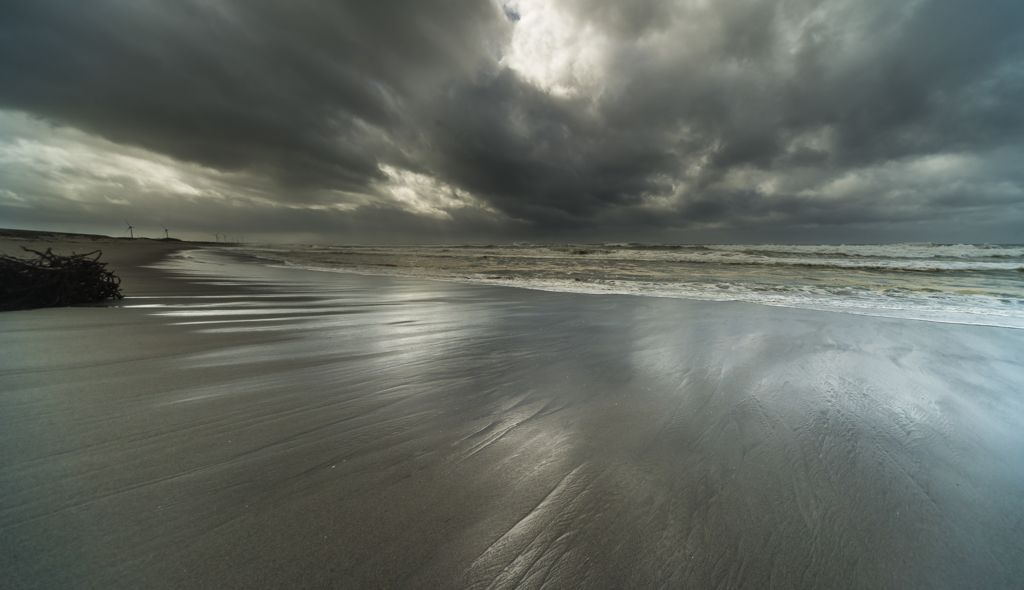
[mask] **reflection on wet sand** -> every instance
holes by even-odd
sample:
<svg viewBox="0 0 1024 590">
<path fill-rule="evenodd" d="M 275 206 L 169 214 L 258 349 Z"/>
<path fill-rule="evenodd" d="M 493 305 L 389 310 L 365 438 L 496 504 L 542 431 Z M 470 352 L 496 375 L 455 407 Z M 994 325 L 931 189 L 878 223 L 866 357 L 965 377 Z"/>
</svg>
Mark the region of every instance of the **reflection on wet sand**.
<svg viewBox="0 0 1024 590">
<path fill-rule="evenodd" d="M 216 282 L 228 297 L 159 297 L 126 301 L 125 308 L 60 310 L 0 317 L 5 364 L 2 370 L 2 565 L 15 587 L 392 587 L 527 588 L 554 587 L 1013 587 L 1024 573 L 1024 437 L 1021 433 L 1024 332 L 771 308 L 745 304 L 553 293 L 391 278 L 312 273 L 233 263 L 209 253 L 197 253 L 165 270 L 197 282 Z"/>
</svg>

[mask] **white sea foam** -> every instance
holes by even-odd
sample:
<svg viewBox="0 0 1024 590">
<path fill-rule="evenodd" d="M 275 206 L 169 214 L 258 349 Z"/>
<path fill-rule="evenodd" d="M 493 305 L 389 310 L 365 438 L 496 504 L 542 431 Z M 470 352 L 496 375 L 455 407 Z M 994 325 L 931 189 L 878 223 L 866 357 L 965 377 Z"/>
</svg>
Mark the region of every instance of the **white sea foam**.
<svg viewBox="0 0 1024 590">
<path fill-rule="evenodd" d="M 249 248 L 249 253 L 264 260 L 312 269 L 496 284 L 552 291 L 625 294 L 723 301 L 742 301 L 767 305 L 948 322 L 1024 328 L 1024 246 L 903 244 L 838 246 L 832 245 L 726 245 L 692 246 L 628 244 L 575 245 L 514 245 L 343 247 L 277 247 Z"/>
</svg>

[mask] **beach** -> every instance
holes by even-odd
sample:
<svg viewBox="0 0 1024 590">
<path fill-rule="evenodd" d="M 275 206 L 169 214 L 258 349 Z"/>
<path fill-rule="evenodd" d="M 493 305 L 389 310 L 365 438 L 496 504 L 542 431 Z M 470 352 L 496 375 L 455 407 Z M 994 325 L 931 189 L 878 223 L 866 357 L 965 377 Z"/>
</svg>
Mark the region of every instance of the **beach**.
<svg viewBox="0 0 1024 590">
<path fill-rule="evenodd" d="M 182 243 L 111 241 L 99 245 L 122 280 L 126 299 L 106 305 L 0 313 L 0 588 L 790 588 L 1014 588 L 1024 576 L 1024 330 L 766 306 L 745 302 L 540 291 L 503 286 L 274 267 L 224 249 Z M 85 246 L 56 238 L 55 252 Z M 22 241 L 4 240 L 7 253 Z"/>
</svg>

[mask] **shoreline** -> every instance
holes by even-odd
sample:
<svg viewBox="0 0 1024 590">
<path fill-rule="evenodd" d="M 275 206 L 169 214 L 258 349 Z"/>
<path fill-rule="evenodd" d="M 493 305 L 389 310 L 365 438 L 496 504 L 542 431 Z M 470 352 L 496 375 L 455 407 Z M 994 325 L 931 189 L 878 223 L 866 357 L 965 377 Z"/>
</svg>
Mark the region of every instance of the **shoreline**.
<svg viewBox="0 0 1024 590">
<path fill-rule="evenodd" d="M 160 293 L 161 275 L 154 272 L 153 266 L 181 251 L 218 249 L 238 251 L 234 256 L 237 260 L 306 271 L 403 278 L 414 280 L 433 280 L 451 283 L 507 287 L 556 293 L 572 293 L 588 295 L 624 295 L 721 303 L 738 302 L 780 309 L 800 309 L 868 317 L 887 318 L 958 325 L 995 327 L 1018 330 L 1024 328 L 1024 318 L 997 313 L 959 312 L 901 307 L 877 307 L 839 300 L 829 302 L 764 300 L 716 290 L 714 294 L 677 292 L 670 289 L 646 291 L 619 285 L 617 281 L 598 281 L 591 287 L 582 286 L 593 281 L 585 281 L 576 286 L 557 281 L 531 283 L 515 275 L 486 277 L 449 276 L 418 272 L 415 266 L 406 268 L 404 272 L 396 272 L 389 263 L 374 267 L 317 265 L 261 256 L 259 249 L 273 246 L 232 244 L 141 238 L 117 238 L 98 235 L 0 229 L 0 251 L 16 252 L 21 244 L 39 250 L 55 246 L 57 254 L 68 254 L 75 250 L 104 249 L 102 261 L 108 263 L 117 276 L 128 279 L 121 284 L 126 296 L 152 295 Z M 368 246 L 364 248 L 377 249 L 381 246 Z M 443 251 L 448 247 L 436 246 Z"/>
</svg>

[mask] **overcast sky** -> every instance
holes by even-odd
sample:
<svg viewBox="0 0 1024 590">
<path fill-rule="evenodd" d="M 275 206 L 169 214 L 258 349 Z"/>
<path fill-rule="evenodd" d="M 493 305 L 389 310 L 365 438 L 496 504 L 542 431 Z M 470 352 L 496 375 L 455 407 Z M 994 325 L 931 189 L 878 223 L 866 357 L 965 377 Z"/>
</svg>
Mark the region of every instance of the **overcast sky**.
<svg viewBox="0 0 1024 590">
<path fill-rule="evenodd" d="M 6 0 L 0 4 L 0 227 L 121 234 L 126 217 L 140 234 L 202 239 L 215 232 L 249 240 L 328 243 L 569 241 L 716 242 L 1024 242 L 1024 3 L 1019 0 L 279 0 Z"/>
</svg>

